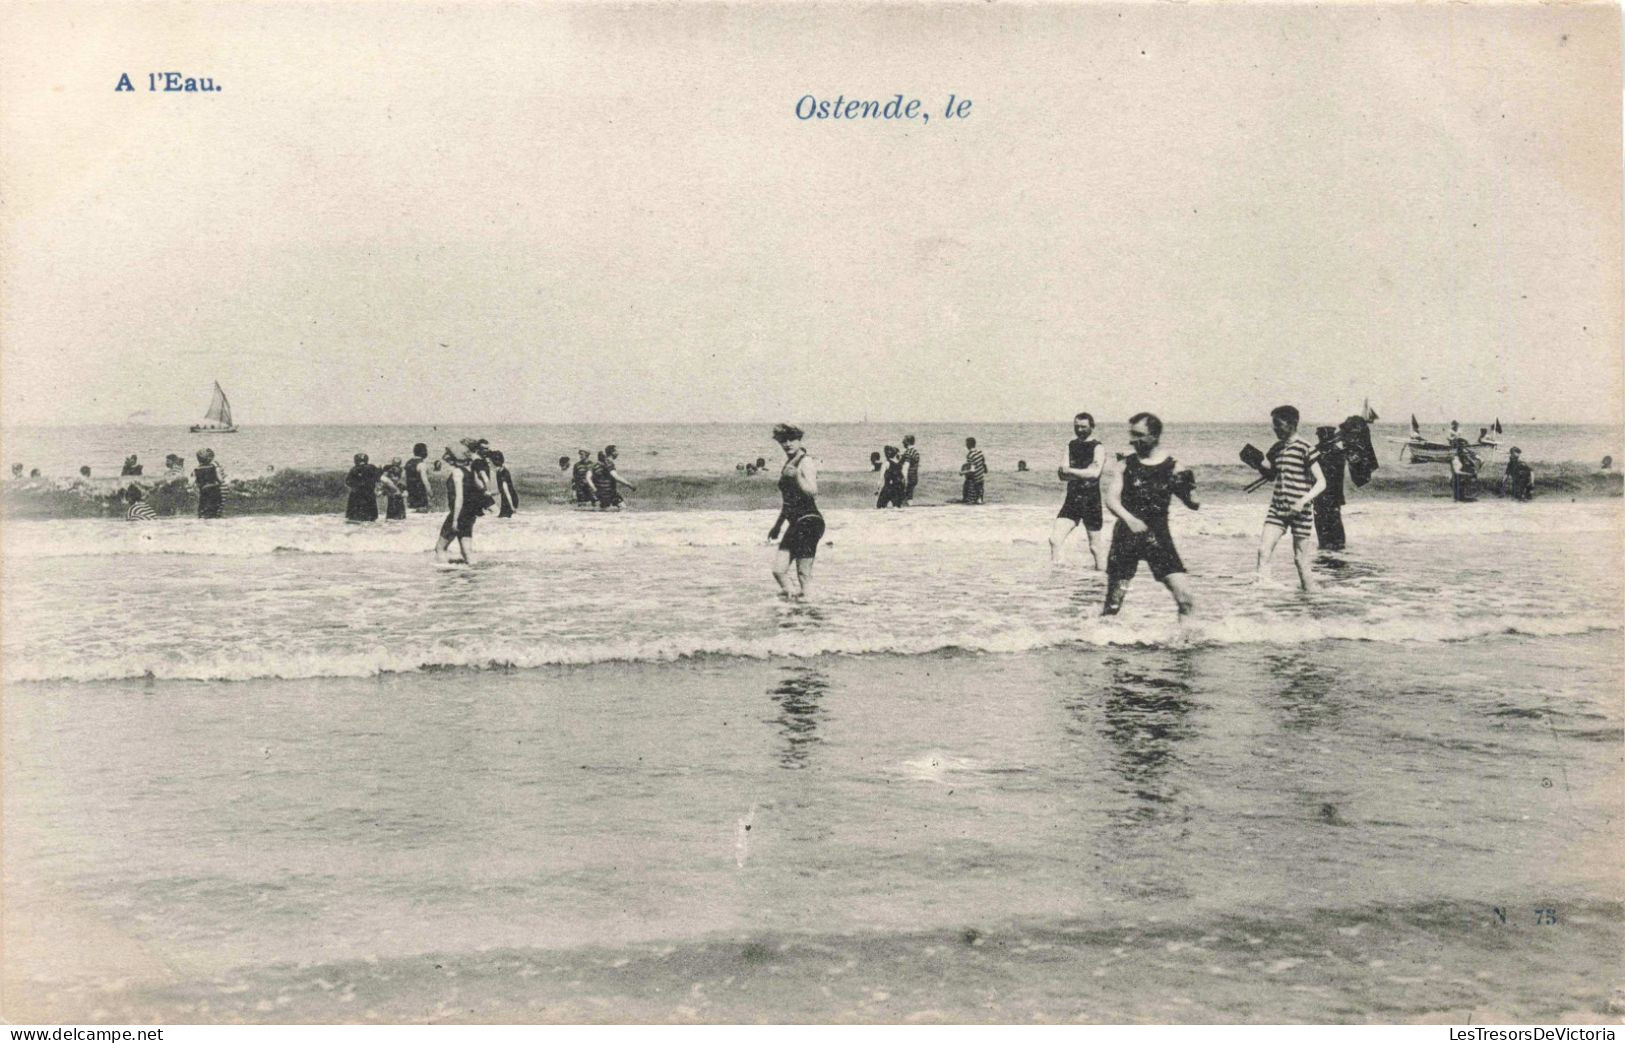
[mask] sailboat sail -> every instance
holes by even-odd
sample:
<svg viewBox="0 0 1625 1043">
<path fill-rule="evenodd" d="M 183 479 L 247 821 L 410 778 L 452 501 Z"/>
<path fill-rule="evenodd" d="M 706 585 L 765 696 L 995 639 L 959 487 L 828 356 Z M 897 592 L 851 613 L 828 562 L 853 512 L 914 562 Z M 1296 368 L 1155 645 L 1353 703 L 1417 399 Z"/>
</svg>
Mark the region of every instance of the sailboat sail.
<svg viewBox="0 0 1625 1043">
<path fill-rule="evenodd" d="M 1370 407 L 1369 398 L 1366 398 L 1363 403 L 1362 416 L 1365 421 L 1369 424 L 1374 422 L 1379 418 L 1377 413 Z"/>
<path fill-rule="evenodd" d="M 221 386 L 216 382 L 214 386 L 213 396 L 205 418 L 209 422 L 225 426 L 232 426 L 231 410 L 229 402 Z"/>
<path fill-rule="evenodd" d="M 230 432 L 235 431 L 230 403 L 219 383 L 215 381 L 212 398 L 203 422 L 191 428 L 193 432 L 214 431 Z"/>
</svg>

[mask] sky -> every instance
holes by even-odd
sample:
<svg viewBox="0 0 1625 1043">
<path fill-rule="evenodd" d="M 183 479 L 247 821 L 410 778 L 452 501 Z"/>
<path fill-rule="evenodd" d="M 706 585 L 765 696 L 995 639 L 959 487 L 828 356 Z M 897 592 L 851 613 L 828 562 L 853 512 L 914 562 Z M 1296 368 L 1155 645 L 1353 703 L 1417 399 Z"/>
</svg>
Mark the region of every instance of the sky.
<svg viewBox="0 0 1625 1043">
<path fill-rule="evenodd" d="M 1316 416 L 1356 410 L 1365 398 L 1384 415 L 1621 423 L 1620 12 L 1610 5 L 943 5 L 10 4 L 0 11 L 0 406 L 5 424 L 197 421 L 219 379 L 244 423 L 1022 420 L 1154 410 L 1170 421 L 1250 420 L 1287 401 Z M 888 99 L 917 97 L 931 121 L 801 121 L 802 96 Z M 149 71 L 213 77 L 216 93 L 147 92 Z M 957 120 L 943 114 L 950 93 L 973 107 Z"/>
</svg>

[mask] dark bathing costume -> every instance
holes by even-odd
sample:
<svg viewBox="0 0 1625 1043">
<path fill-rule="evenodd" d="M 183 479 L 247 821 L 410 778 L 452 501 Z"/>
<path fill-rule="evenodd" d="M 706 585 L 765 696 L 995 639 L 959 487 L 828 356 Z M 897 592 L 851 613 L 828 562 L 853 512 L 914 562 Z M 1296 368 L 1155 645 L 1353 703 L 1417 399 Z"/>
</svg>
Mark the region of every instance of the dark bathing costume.
<svg viewBox="0 0 1625 1043">
<path fill-rule="evenodd" d="M 211 463 L 200 466 L 193 471 L 194 479 L 198 487 L 198 517 L 204 519 L 220 518 L 222 514 L 222 493 L 219 474 L 215 464 Z"/>
<path fill-rule="evenodd" d="M 513 517 L 518 503 L 518 495 L 507 467 L 503 465 L 496 468 L 495 476 L 497 485 L 500 504 L 499 517 Z"/>
<path fill-rule="evenodd" d="M 892 507 L 900 508 L 904 506 L 906 493 L 903 476 L 904 470 L 904 461 L 900 457 L 891 461 L 886 465 L 883 477 L 883 485 L 876 504 L 877 508 Z"/>
<path fill-rule="evenodd" d="M 368 463 L 354 465 L 347 475 L 346 484 L 350 491 L 346 509 L 346 520 L 351 521 L 377 521 L 378 515 L 375 488 L 381 473 L 380 469 Z"/>
<path fill-rule="evenodd" d="M 474 525 L 482 510 L 482 490 L 472 471 L 455 467 L 448 477 L 446 485 L 448 512 L 441 529 L 441 538 L 448 540 L 452 538 L 472 538 Z M 459 513 L 455 513 L 457 489 L 456 483 L 460 476 L 463 483 L 463 510 Z"/>
<path fill-rule="evenodd" d="M 778 480 L 778 486 L 783 500 L 782 519 L 787 526 L 779 545 L 780 550 L 788 551 L 792 560 L 814 558 L 825 527 L 825 521 L 818 509 L 814 497 L 802 491 L 797 477 L 800 462 L 806 455 L 805 451 L 793 462 L 787 461 Z"/>
<path fill-rule="evenodd" d="M 1069 478 L 1065 499 L 1057 516 L 1082 524 L 1087 531 L 1100 531 L 1103 525 L 1102 501 L 1098 479 L 1090 480 Z M 1069 442 L 1068 451 L 1069 468 L 1084 469 L 1092 465 L 1101 443 L 1091 438 L 1087 440 L 1076 437 Z"/>
<path fill-rule="evenodd" d="M 396 483 L 394 487 L 397 491 L 393 492 L 385 491 L 386 505 L 386 520 L 404 520 L 407 514 L 405 501 L 399 490 L 401 478 L 395 475 L 391 475 L 391 480 Z"/>
<path fill-rule="evenodd" d="M 1169 575 L 1186 571 L 1173 542 L 1168 527 L 1168 514 L 1177 464 L 1171 456 L 1156 466 L 1146 466 L 1133 454 L 1124 459 L 1121 478 L 1120 501 L 1125 511 L 1146 524 L 1147 532 L 1134 534 L 1123 520 L 1118 520 L 1114 529 L 1107 564 L 1108 578 L 1124 580 L 1134 577 L 1141 559 L 1148 564 L 1154 577 L 1160 581 Z"/>
<path fill-rule="evenodd" d="M 404 464 L 407 506 L 414 511 L 427 511 L 430 505 L 428 488 L 421 471 L 421 466 L 427 460 L 414 456 Z"/>
</svg>

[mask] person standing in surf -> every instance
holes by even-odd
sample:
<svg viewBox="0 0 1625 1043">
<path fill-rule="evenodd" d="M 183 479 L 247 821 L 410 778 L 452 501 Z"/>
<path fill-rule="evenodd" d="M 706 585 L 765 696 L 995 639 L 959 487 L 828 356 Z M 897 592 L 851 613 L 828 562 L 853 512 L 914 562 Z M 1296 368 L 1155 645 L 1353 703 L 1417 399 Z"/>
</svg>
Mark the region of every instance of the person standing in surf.
<svg viewBox="0 0 1625 1043">
<path fill-rule="evenodd" d="M 962 502 L 966 504 L 984 504 L 984 484 L 988 469 L 984 453 L 978 447 L 975 437 L 967 437 L 965 441 L 967 452 L 966 460 L 961 469 L 964 476 Z"/>
<path fill-rule="evenodd" d="M 418 513 L 426 513 L 431 509 L 432 501 L 431 490 L 421 468 L 427 463 L 428 449 L 425 443 L 414 444 L 412 458 L 405 463 L 404 468 L 406 495 L 406 504 L 409 510 Z"/>
<path fill-rule="evenodd" d="M 1319 426 L 1317 432 L 1319 459 L 1327 486 L 1326 491 L 1313 501 L 1313 510 L 1318 548 L 1325 551 L 1340 551 L 1346 548 L 1346 536 L 1340 512 L 1345 503 L 1345 476 L 1347 468 L 1347 458 L 1340 442 L 1338 428 L 1331 426 Z"/>
<path fill-rule="evenodd" d="M 457 543 L 461 562 L 472 565 L 472 541 L 474 525 L 483 507 L 485 493 L 470 467 L 471 461 L 466 449 L 462 454 L 448 445 L 441 459 L 448 471 L 446 482 L 448 513 L 442 525 L 435 551 L 436 558 L 443 561 L 454 539 Z"/>
<path fill-rule="evenodd" d="M 346 485 L 349 490 L 345 516 L 347 522 L 372 522 L 378 519 L 376 489 L 381 473 L 380 469 L 370 464 L 367 453 L 356 453 L 354 457 L 354 465 L 346 477 Z"/>
<path fill-rule="evenodd" d="M 1095 571 L 1104 568 L 1104 537 L 1100 478 L 1105 466 L 1105 454 L 1098 440 L 1093 438 L 1094 422 L 1091 413 L 1081 412 L 1074 417 L 1074 437 L 1069 443 L 1065 460 L 1057 470 L 1058 478 L 1066 483 L 1066 496 L 1054 523 L 1050 537 L 1051 565 L 1059 565 L 1064 543 L 1080 523 L 1086 532 Z"/>
<path fill-rule="evenodd" d="M 1274 476 L 1274 489 L 1261 536 L 1257 559 L 1257 582 L 1265 580 L 1270 559 L 1282 536 L 1291 531 L 1294 559 L 1302 589 L 1307 592 L 1316 589 L 1310 570 L 1310 543 L 1314 527 L 1312 504 L 1328 487 L 1319 463 L 1317 450 L 1297 435 L 1300 413 L 1294 406 L 1284 405 L 1271 411 L 1272 427 L 1278 440 L 1269 452 Z"/>
<path fill-rule="evenodd" d="M 769 541 L 779 540 L 783 530 L 772 572 L 785 597 L 793 600 L 805 598 L 808 594 L 818 545 L 825 531 L 825 521 L 816 504 L 818 489 L 816 465 L 801 442 L 805 433 L 798 427 L 782 423 L 774 426 L 772 437 L 783 449 L 786 459 L 778 480 L 782 501 L 781 510 L 768 536 Z"/>
<path fill-rule="evenodd" d="M 505 518 L 514 516 L 519 502 L 518 495 L 509 471 L 505 465 L 505 456 L 501 451 L 493 450 L 490 454 L 499 502 L 499 517 Z"/>
<path fill-rule="evenodd" d="M 917 449 L 915 434 L 906 434 L 903 438 L 902 460 L 904 465 L 905 475 L 904 504 L 911 507 L 919 476 L 920 455 Z"/>
<path fill-rule="evenodd" d="M 591 481 L 594 468 L 591 450 L 585 449 L 578 449 L 579 458 L 571 468 L 572 488 L 577 506 L 592 506 L 597 498 Z"/>
<path fill-rule="evenodd" d="M 904 467 L 900 453 L 896 447 L 888 445 L 884 447 L 886 463 L 883 478 L 883 484 L 876 503 L 876 508 L 895 507 L 900 508 L 905 505 L 906 489 L 903 475 Z"/>
<path fill-rule="evenodd" d="M 1194 601 L 1184 566 L 1167 526 L 1170 497 L 1177 495 L 1194 510 L 1197 505 L 1191 493 L 1194 482 L 1189 471 L 1179 471 L 1176 461 L 1160 448 L 1162 421 L 1153 414 L 1142 412 L 1130 418 L 1129 441 L 1134 451 L 1106 470 L 1103 481 L 1105 507 L 1117 519 L 1106 564 L 1107 590 L 1102 615 L 1115 615 L 1120 611 L 1128 582 L 1134 577 L 1142 560 L 1149 564 L 1153 577 L 1168 589 L 1182 618 L 1194 613 Z"/>
<path fill-rule="evenodd" d="M 222 517 L 223 472 L 216 463 L 214 451 L 210 447 L 196 451 L 199 465 L 192 473 L 198 496 L 198 519 L 217 519 Z"/>
<path fill-rule="evenodd" d="M 385 497 L 386 505 L 385 520 L 405 520 L 407 512 L 405 494 L 404 468 L 400 459 L 395 457 L 383 470 L 379 480 L 379 487 Z"/>
<path fill-rule="evenodd" d="M 598 462 L 592 470 L 592 480 L 598 504 L 599 510 L 620 509 L 625 500 L 618 491 L 622 484 L 636 492 L 636 486 L 619 475 L 616 468 L 618 451 L 614 444 L 606 446 L 598 455 Z"/>
</svg>

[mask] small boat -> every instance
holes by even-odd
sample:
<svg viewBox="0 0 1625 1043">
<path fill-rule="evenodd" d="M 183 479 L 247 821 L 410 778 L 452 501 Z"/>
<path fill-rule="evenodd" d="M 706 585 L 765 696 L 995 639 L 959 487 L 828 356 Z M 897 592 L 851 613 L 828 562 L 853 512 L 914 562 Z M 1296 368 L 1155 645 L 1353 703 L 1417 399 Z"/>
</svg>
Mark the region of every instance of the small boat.
<svg viewBox="0 0 1625 1043">
<path fill-rule="evenodd" d="M 1408 439 L 1392 438 L 1388 439 L 1401 445 L 1400 456 L 1409 458 L 1411 464 L 1449 463 L 1456 451 L 1455 445 L 1450 442 L 1431 441 L 1423 438 L 1417 419 L 1413 413 L 1411 420 L 1411 435 Z M 1488 454 L 1499 450 L 1499 442 L 1484 434 L 1475 442 L 1467 442 L 1464 436 L 1460 440 L 1475 457 L 1479 451 Z M 1504 433 L 1498 417 L 1491 429 L 1497 434 Z"/>
<path fill-rule="evenodd" d="M 230 403 L 217 380 L 214 385 L 212 398 L 203 422 L 191 426 L 189 430 L 193 433 L 236 433 L 238 429 L 233 422 Z"/>
</svg>

